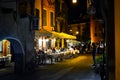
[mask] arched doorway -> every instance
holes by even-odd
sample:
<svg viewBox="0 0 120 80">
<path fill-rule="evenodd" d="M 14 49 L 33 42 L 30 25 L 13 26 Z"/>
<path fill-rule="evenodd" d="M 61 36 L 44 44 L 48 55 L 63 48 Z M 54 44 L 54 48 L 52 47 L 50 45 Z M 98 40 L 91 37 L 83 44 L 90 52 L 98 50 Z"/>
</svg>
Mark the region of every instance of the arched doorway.
<svg viewBox="0 0 120 80">
<path fill-rule="evenodd" d="M 2 63 L 4 67 L 4 68 L 8 68 L 8 67 L 14 70 L 9 70 L 16 73 L 23 73 L 24 71 L 25 65 L 24 50 L 21 42 L 19 42 L 21 41 L 17 39 L 12 37 L 6 37 L 1 40 L 0 41 L 1 44 L 0 45 L 1 46 L 0 49 L 1 47 L 0 51 L 1 49 L 0 54 Z"/>
</svg>

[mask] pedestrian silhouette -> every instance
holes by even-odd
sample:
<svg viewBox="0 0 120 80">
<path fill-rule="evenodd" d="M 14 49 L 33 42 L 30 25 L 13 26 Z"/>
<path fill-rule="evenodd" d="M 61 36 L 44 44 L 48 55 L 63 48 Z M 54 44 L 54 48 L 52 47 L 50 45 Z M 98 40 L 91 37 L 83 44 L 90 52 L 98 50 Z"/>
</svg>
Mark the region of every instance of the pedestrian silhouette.
<svg viewBox="0 0 120 80">
<path fill-rule="evenodd" d="M 92 43 L 92 52 L 93 62 L 93 66 L 97 65 L 96 64 L 96 47 L 95 43 Z"/>
</svg>

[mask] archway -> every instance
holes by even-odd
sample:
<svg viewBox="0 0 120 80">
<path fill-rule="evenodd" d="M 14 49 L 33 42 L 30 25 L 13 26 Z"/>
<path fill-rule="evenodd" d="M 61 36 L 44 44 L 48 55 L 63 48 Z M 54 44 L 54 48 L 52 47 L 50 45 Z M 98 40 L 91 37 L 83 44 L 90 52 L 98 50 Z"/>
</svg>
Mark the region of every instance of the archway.
<svg viewBox="0 0 120 80">
<path fill-rule="evenodd" d="M 24 50 L 21 42 L 19 42 L 21 41 L 16 38 L 10 37 L 6 37 L 2 39 L 1 38 L 2 44 L 1 54 L 1 58 L 5 59 L 4 58 L 6 57 L 7 58 L 9 53 L 10 56 L 11 54 L 11 57 L 9 56 L 10 57 L 8 58 L 12 58 L 7 60 L 9 60 L 9 62 L 14 62 L 14 72 L 17 73 L 23 73 L 25 68 L 25 63 Z M 5 62 L 4 60 L 4 63 L 6 63 L 7 59 Z M 8 48 L 8 52 L 7 50 Z"/>
</svg>

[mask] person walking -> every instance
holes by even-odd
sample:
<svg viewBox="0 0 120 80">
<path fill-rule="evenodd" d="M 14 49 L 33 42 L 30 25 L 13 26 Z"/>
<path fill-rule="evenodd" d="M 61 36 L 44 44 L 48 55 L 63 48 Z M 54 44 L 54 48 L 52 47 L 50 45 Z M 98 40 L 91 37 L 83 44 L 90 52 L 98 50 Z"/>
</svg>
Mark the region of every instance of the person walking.
<svg viewBox="0 0 120 80">
<path fill-rule="evenodd" d="M 39 64 L 45 64 L 46 62 L 45 54 L 43 50 L 39 50 L 38 52 L 39 60 Z"/>
<path fill-rule="evenodd" d="M 93 66 L 96 66 L 96 47 L 95 43 L 92 43 L 92 52 L 93 62 Z"/>
</svg>

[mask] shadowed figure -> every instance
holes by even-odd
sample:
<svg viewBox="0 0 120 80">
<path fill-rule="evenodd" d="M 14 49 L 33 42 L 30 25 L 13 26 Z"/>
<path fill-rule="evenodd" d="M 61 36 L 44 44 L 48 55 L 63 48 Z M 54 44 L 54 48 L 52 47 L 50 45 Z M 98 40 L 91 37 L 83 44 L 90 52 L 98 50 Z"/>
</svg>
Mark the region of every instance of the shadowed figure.
<svg viewBox="0 0 120 80">
<path fill-rule="evenodd" d="M 93 62 L 93 66 L 97 65 L 96 64 L 96 47 L 95 43 L 92 43 L 92 50 Z"/>
</svg>

